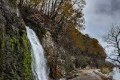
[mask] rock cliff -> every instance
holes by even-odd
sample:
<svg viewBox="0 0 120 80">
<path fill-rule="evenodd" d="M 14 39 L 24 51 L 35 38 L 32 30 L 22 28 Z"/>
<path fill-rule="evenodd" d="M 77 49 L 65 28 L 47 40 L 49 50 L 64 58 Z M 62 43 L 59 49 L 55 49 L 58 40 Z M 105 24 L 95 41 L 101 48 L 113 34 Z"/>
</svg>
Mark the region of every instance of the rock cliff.
<svg viewBox="0 0 120 80">
<path fill-rule="evenodd" d="M 49 73 L 49 78 L 57 80 L 66 76 L 73 70 L 77 68 L 85 68 L 89 65 L 89 68 L 101 68 L 104 66 L 105 62 L 106 54 L 104 50 L 97 40 L 93 38 L 91 38 L 87 35 L 83 35 L 78 29 L 83 27 L 84 21 L 82 10 L 84 3 L 85 5 L 84 0 L 80 3 L 78 4 L 81 4 L 81 9 L 80 11 L 76 10 L 72 7 L 71 8 L 72 4 L 69 0 L 62 0 L 59 3 L 60 6 L 54 3 L 50 5 L 55 6 L 55 10 L 53 6 L 52 8 L 54 9 L 49 9 L 44 6 L 50 7 L 50 6 L 49 3 L 42 2 L 42 0 L 0 0 L 0 80 L 8 80 L 6 79 L 13 80 L 35 80 L 32 76 L 31 65 L 31 56 L 30 45 L 27 38 L 25 26 L 28 26 L 32 28 L 36 33 L 40 40 L 45 51 L 45 55 L 46 55 Z M 42 3 L 42 5 L 38 7 L 39 3 Z M 78 21 L 79 18 L 79 23 Z"/>
</svg>

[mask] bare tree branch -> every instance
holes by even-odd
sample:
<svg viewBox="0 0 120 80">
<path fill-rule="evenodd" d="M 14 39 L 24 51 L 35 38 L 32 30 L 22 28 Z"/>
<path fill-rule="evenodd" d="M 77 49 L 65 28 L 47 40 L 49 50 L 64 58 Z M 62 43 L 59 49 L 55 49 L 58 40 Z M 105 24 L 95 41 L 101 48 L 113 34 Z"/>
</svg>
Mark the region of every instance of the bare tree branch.
<svg viewBox="0 0 120 80">
<path fill-rule="evenodd" d="M 120 63 L 120 59 L 119 61 L 120 55 L 120 26 L 117 26 L 113 25 L 107 36 L 105 38 L 105 42 L 107 42 L 108 46 L 111 47 L 110 50 L 112 47 L 113 51 L 113 53 L 111 50 L 112 54 L 111 56 L 116 56 L 117 53 L 117 57 L 115 58 L 107 57 L 113 61 L 115 61 L 119 63 Z"/>
<path fill-rule="evenodd" d="M 120 60 L 109 57 L 106 59 L 109 59 L 115 62 L 118 62 L 120 65 Z"/>
</svg>

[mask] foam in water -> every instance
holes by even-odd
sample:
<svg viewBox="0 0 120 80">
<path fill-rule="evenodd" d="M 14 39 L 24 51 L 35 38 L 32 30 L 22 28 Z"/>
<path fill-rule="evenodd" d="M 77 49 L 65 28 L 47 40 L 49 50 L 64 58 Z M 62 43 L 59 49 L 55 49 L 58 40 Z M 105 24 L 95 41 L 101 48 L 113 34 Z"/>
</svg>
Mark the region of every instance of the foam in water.
<svg viewBox="0 0 120 80">
<path fill-rule="evenodd" d="M 44 56 L 44 52 L 43 48 L 38 39 L 38 38 L 33 30 L 28 27 L 26 27 L 27 32 L 27 36 L 30 42 L 32 50 L 32 70 L 36 80 L 49 80 L 47 79 L 46 68 L 46 60 Z"/>
</svg>

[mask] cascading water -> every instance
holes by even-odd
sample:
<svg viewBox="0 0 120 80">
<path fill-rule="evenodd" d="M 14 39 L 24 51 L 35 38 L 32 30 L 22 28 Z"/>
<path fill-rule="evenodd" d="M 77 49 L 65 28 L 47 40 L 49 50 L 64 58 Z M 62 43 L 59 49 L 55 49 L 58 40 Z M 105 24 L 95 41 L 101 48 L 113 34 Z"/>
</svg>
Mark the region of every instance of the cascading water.
<svg viewBox="0 0 120 80">
<path fill-rule="evenodd" d="M 47 79 L 46 68 L 46 60 L 44 56 L 44 51 L 41 44 L 40 43 L 34 31 L 28 27 L 26 27 L 27 32 L 27 36 L 30 42 L 32 50 L 32 70 L 36 80 L 49 80 Z"/>
</svg>

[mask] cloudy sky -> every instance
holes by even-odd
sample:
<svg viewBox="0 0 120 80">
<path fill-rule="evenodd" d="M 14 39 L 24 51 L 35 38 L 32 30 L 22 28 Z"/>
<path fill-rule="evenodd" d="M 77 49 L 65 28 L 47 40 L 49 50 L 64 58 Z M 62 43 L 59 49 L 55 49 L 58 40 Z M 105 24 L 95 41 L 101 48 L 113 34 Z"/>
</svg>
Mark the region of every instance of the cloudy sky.
<svg viewBox="0 0 120 80">
<path fill-rule="evenodd" d="M 102 45 L 103 46 L 105 46 L 105 44 L 102 40 L 103 36 L 109 31 L 111 25 L 114 24 L 120 24 L 120 0 L 86 0 L 86 5 L 84 11 L 84 15 L 86 23 L 85 24 L 85 30 L 82 32 L 89 34 L 90 36 L 98 39 Z"/>
</svg>

